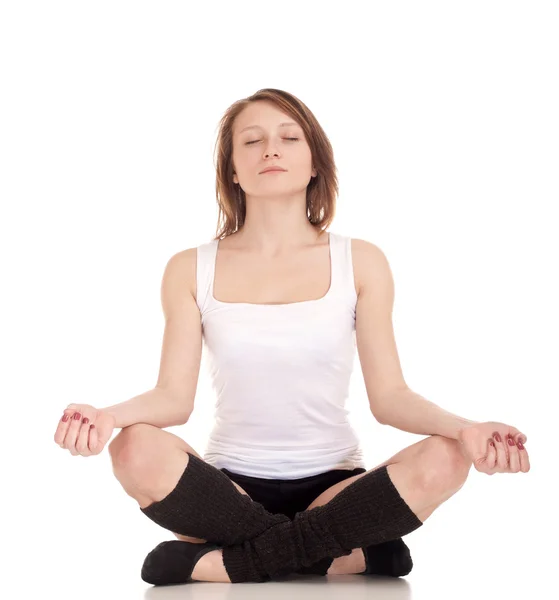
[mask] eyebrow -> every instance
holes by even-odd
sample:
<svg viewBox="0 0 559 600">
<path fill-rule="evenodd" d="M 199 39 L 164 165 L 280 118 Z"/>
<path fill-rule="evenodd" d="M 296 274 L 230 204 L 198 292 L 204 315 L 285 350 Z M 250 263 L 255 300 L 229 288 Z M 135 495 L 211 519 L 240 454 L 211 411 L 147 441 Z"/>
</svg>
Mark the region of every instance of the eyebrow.
<svg viewBox="0 0 559 600">
<path fill-rule="evenodd" d="M 298 126 L 298 123 L 292 122 L 284 122 L 278 125 L 280 126 L 278 127 L 291 126 L 293 125 Z M 252 126 L 248 126 L 242 129 L 239 133 L 241 133 L 246 130 L 254 128 L 258 128 L 261 129 L 261 127 L 257 125 L 250 125 Z"/>
</svg>

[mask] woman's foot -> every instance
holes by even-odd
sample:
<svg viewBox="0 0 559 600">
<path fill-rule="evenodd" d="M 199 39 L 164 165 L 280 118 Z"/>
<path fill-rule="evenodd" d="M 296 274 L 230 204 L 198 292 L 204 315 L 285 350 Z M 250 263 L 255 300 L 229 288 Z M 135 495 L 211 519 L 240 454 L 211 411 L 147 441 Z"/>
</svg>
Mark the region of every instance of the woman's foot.
<svg viewBox="0 0 559 600">
<path fill-rule="evenodd" d="M 194 567 L 191 578 L 198 581 L 219 582 L 223 582 L 232 583 L 226 571 L 223 561 L 223 553 L 221 549 L 217 549 L 207 553 L 198 560 Z"/>
<path fill-rule="evenodd" d="M 352 549 L 352 553 L 349 555 L 339 557 L 334 560 L 327 573 L 328 575 L 333 574 L 333 575 L 342 574 L 355 574 L 364 572 L 366 568 L 366 564 L 363 550 L 360 548 Z"/>
<path fill-rule="evenodd" d="M 163 585 L 187 583 L 193 580 L 193 575 L 196 571 L 196 579 L 206 581 L 230 581 L 225 572 L 221 555 L 221 550 L 217 545 L 205 542 L 200 544 L 177 540 L 163 541 L 147 555 L 142 566 L 141 577 L 145 582 L 155 585 Z M 207 577 L 209 572 L 212 579 L 199 579 L 203 577 Z"/>
</svg>

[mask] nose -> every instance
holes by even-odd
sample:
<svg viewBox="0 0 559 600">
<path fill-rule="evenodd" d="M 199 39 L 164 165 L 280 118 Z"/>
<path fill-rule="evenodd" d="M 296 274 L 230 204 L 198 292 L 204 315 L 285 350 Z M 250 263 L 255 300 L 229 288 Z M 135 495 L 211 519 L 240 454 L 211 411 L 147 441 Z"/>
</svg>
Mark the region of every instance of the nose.
<svg viewBox="0 0 559 600">
<path fill-rule="evenodd" d="M 273 154 L 273 156 L 277 157 L 279 156 L 279 152 L 275 149 L 274 149 L 273 153 L 268 149 L 266 149 L 266 150 L 263 157 L 268 158 Z"/>
</svg>

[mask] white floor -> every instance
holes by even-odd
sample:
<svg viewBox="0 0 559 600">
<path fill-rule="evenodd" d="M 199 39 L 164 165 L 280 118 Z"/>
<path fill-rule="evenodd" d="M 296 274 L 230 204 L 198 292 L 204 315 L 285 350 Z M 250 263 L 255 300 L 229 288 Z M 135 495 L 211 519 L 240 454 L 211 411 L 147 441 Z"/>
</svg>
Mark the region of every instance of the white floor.
<svg viewBox="0 0 559 600">
<path fill-rule="evenodd" d="M 525 572 L 521 568 L 502 560 L 498 560 L 494 573 L 490 564 L 463 567 L 458 564 L 453 568 L 449 568 L 447 562 L 439 568 L 435 565 L 423 565 L 423 570 L 412 571 L 406 578 L 367 577 L 356 575 L 330 575 L 326 577 L 295 575 L 286 577 L 280 581 L 236 584 L 226 583 L 196 582 L 180 585 L 157 587 L 147 585 L 137 577 L 124 578 L 116 580 L 106 572 L 96 573 L 85 568 L 80 575 L 65 574 L 56 593 L 58 598 L 78 598 L 82 600 L 97 600 L 101 597 L 122 600 L 166 600 L 177 599 L 246 600 L 253 598 L 282 599 L 297 599 L 338 600 L 342 596 L 356 600 L 373 599 L 392 600 L 475 599 L 525 598 L 534 596 L 534 592 L 548 591 L 541 596 L 546 599 L 556 597 L 549 592 L 550 587 L 541 578 Z"/>
<path fill-rule="evenodd" d="M 316 600 L 338 600 L 343 596 L 356 600 L 361 600 L 374 598 L 383 600 L 454 599 L 494 598 L 516 597 L 520 594 L 534 593 L 534 580 L 530 580 L 510 574 L 491 577 L 481 585 L 475 574 L 469 576 L 459 570 L 443 574 L 430 570 L 420 574 L 416 573 L 405 578 L 367 577 L 356 575 L 330 575 L 325 577 L 294 575 L 277 582 L 242 584 L 231 584 L 200 582 L 165 589 L 152 587 L 145 590 L 142 595 L 135 595 L 134 598 L 155 599 L 183 599 L 210 598 L 214 600 L 260 598 L 265 594 L 268 599 L 302 598 Z M 119 600 L 124 597 L 119 594 Z"/>
</svg>

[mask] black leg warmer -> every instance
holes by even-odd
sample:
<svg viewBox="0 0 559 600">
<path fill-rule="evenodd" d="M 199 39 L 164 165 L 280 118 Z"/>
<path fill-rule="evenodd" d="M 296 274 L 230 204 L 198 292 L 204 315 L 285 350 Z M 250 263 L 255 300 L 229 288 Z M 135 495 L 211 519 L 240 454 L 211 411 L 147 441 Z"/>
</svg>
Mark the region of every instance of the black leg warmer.
<svg viewBox="0 0 559 600">
<path fill-rule="evenodd" d="M 237 545 L 226 545 L 223 549 L 223 561 L 231 582 L 264 581 L 298 571 L 328 557 L 333 558 L 351 554 L 352 549 L 381 543 L 399 538 L 412 532 L 423 524 L 413 512 L 400 495 L 389 476 L 386 465 L 363 476 L 345 488 L 326 504 L 296 514 L 294 519 L 268 526 L 263 532 Z"/>
<path fill-rule="evenodd" d="M 292 521 L 286 515 L 269 513 L 261 504 L 240 493 L 225 474 L 188 452 L 189 462 L 175 488 L 164 498 L 140 510 L 155 523 L 175 533 L 208 540 L 204 545 L 194 544 L 181 541 L 167 541 L 160 544 L 149 553 L 142 568 L 142 578 L 145 582 L 161 585 L 188 582 L 197 560 L 204 554 L 197 555 L 201 550 L 205 553 L 221 546 L 239 544 L 258 535 L 273 525 Z M 333 558 L 325 558 L 303 569 L 301 573 L 326 574 Z"/>
<path fill-rule="evenodd" d="M 164 528 L 182 535 L 204 539 L 211 543 L 225 546 L 239 544 L 262 533 L 274 525 L 292 523 L 287 515 L 270 513 L 259 503 L 252 500 L 246 495 L 239 492 L 225 473 L 188 452 L 189 462 L 175 488 L 164 498 L 140 510 L 149 518 Z"/>
<path fill-rule="evenodd" d="M 365 560 L 365 570 L 359 573 L 363 575 L 382 575 L 396 577 L 404 576 L 410 573 L 413 567 L 413 563 L 409 549 L 402 539 L 396 539 L 362 548 Z M 314 563 L 308 567 L 303 566 L 295 572 L 302 574 L 307 574 L 326 575 L 334 559 L 330 558 L 326 558 Z"/>
</svg>

